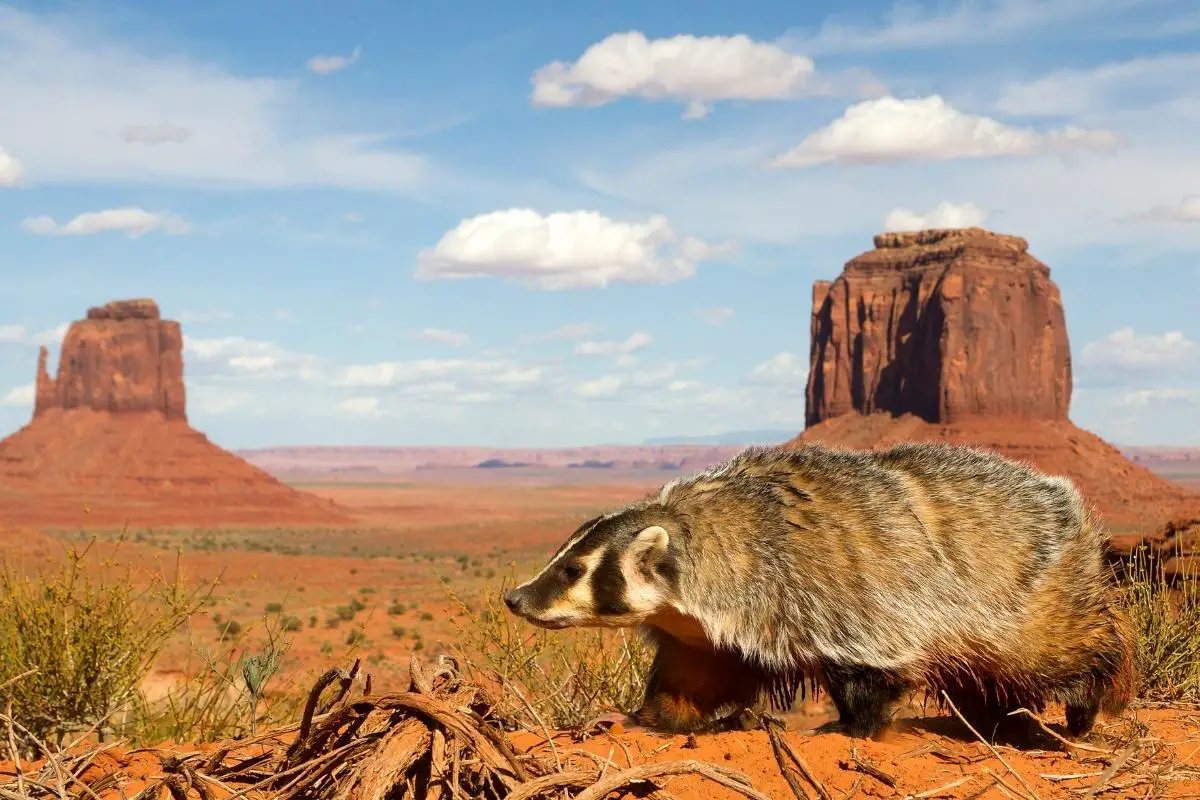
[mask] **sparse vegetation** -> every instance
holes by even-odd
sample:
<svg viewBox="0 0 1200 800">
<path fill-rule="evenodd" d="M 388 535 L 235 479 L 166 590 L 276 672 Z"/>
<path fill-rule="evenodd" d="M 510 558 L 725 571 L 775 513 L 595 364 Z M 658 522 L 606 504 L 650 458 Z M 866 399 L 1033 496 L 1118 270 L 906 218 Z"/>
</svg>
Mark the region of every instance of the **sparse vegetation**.
<svg viewBox="0 0 1200 800">
<path fill-rule="evenodd" d="M 265 616 L 260 636 L 248 629 L 238 643 L 214 654 L 199 644 L 193 644 L 185 674 L 191 677 L 167 690 L 164 696 L 151 703 L 140 697 L 121 727 L 121 733 L 136 743 L 169 740 L 201 743 L 236 737 L 253 732 L 262 724 L 276 725 L 295 720 L 301 700 L 287 680 L 282 690 L 269 697 L 268 687 L 278 675 L 282 659 L 292 644 L 284 635 L 284 620 L 278 617 Z"/>
<path fill-rule="evenodd" d="M 445 591 L 458 612 L 453 623 L 459 637 L 450 648 L 470 677 L 483 685 L 498 685 L 502 690 L 497 707 L 500 713 L 536 730 L 543 724 L 553 727 L 569 727 L 614 709 L 631 712 L 641 701 L 650 658 L 650 647 L 629 632 L 601 630 L 543 631 L 517 620 L 503 608 L 501 600 L 507 581 L 481 593 L 478 612 L 447 587 Z"/>
<path fill-rule="evenodd" d="M 9 705 L 31 735 L 60 745 L 67 733 L 94 728 L 102 732 L 112 726 L 110 717 L 140 697 L 140 683 L 169 637 L 200 609 L 211 586 L 186 587 L 178 557 L 172 577 L 159 575 L 137 576 L 128 569 L 114 579 L 103 574 L 113 567 L 112 561 L 88 562 L 94 541 L 81 550 L 69 545 L 62 561 L 34 574 L 19 575 L 6 561 L 0 574 L 0 707 Z"/>
<path fill-rule="evenodd" d="M 1138 695 L 1144 699 L 1163 702 L 1200 702 L 1200 576 L 1194 568 L 1184 567 L 1179 580 L 1169 581 L 1161 558 L 1152 558 L 1144 549 L 1138 549 L 1129 561 L 1124 590 L 1124 603 L 1138 634 L 1137 667 L 1139 678 Z"/>
</svg>

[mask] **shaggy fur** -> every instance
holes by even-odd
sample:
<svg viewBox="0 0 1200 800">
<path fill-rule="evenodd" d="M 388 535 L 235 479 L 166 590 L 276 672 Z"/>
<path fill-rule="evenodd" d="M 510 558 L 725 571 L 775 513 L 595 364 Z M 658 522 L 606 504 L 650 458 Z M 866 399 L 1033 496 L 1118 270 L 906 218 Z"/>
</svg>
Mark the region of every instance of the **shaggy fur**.
<svg viewBox="0 0 1200 800">
<path fill-rule="evenodd" d="M 1065 703 L 1069 731 L 1077 736 L 1091 730 L 1098 713 L 1119 714 L 1131 698 L 1134 680 L 1131 628 L 1113 603 L 1102 558 L 1106 535 L 1069 479 L 1050 476 L 985 450 L 937 444 L 909 443 L 878 451 L 850 451 L 809 444 L 792 450 L 756 447 L 699 474 L 672 481 L 644 500 L 586 522 L 568 539 L 537 576 L 505 595 L 512 612 L 544 627 L 621 626 L 639 627 L 657 647 L 644 704 L 633 719 L 655 729 L 689 733 L 721 726 L 723 717 L 766 699 L 776 708 L 789 707 L 806 682 L 824 686 L 838 708 L 841 726 L 854 736 L 874 736 L 887 722 L 892 704 L 913 689 L 943 691 L 984 736 L 998 735 L 1017 706 L 1039 711 L 1052 699 Z"/>
</svg>

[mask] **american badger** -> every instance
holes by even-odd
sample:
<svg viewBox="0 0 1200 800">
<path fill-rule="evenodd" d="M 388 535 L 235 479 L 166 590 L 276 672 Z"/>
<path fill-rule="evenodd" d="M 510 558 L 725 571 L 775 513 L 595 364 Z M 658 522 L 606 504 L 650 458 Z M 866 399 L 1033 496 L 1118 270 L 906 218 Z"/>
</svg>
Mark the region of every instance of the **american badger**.
<svg viewBox="0 0 1200 800">
<path fill-rule="evenodd" d="M 1132 629 L 1113 602 L 1101 558 L 1106 536 L 1071 481 L 976 448 L 908 442 L 881 451 L 849 451 L 808 444 L 793 450 L 753 447 L 700 474 L 671 481 L 643 500 L 583 522 L 535 577 L 504 594 L 510 612 L 547 629 L 581 626 L 638 627 L 656 647 L 643 705 L 631 717 L 634 724 L 675 733 L 715 730 L 766 698 L 776 710 L 788 709 L 805 683 L 827 690 L 840 715 L 833 727 L 856 737 L 872 737 L 888 723 L 893 702 L 922 687 L 940 700 L 942 690 L 982 736 L 998 736 L 1018 706 L 1041 712 L 1049 700 L 1063 702 L 1069 731 L 1078 737 L 1091 729 L 1099 712 L 1119 715 L 1133 695 Z"/>
</svg>

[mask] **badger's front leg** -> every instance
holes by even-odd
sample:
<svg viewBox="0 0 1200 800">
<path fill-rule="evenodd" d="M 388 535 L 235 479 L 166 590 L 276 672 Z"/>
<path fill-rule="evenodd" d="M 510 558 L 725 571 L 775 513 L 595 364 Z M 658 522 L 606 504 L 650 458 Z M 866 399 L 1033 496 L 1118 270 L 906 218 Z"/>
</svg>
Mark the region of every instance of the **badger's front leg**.
<svg viewBox="0 0 1200 800">
<path fill-rule="evenodd" d="M 667 635 L 656 636 L 657 651 L 649 672 L 643 705 L 631 715 L 636 723 L 652 730 L 670 733 L 689 733 L 714 732 L 737 726 L 736 715 L 744 708 L 757 705 L 759 691 L 758 676 L 733 654 L 687 645 Z M 722 710 L 727 715 L 717 717 Z"/>
<path fill-rule="evenodd" d="M 839 713 L 839 720 L 835 723 L 827 723 L 817 730 L 826 732 L 841 731 L 854 738 L 874 738 L 889 724 L 894 703 L 903 697 L 908 688 L 907 683 L 894 674 L 884 670 L 868 666 L 826 663 L 822 669 L 825 686 Z"/>
</svg>

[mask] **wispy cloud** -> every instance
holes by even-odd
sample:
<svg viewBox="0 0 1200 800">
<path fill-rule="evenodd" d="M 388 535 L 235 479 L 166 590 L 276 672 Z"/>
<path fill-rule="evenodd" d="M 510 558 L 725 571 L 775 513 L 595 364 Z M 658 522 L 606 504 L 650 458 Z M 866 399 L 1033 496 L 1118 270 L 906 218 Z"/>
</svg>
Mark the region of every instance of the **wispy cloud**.
<svg viewBox="0 0 1200 800">
<path fill-rule="evenodd" d="M 348 56 L 340 55 L 320 55 L 310 58 L 306 63 L 307 69 L 315 74 L 324 75 L 342 70 L 357 62 L 361 54 L 361 47 L 355 47 Z"/>
<path fill-rule="evenodd" d="M 905 208 L 895 208 L 888 213 L 884 220 L 885 229 L 891 231 L 912 231 L 935 228 L 956 228 L 982 226 L 986 222 L 988 213 L 971 203 L 958 204 L 946 202 L 942 202 L 922 214 Z"/>
<path fill-rule="evenodd" d="M 1071 34 L 1071 23 L 1093 20 L 1100 26 L 1118 16 L 1156 5 L 1155 0 L 962 0 L 952 5 L 930 2 L 897 2 L 880 20 L 870 23 L 840 21 L 837 14 L 832 15 L 814 32 L 792 31 L 785 38 L 788 47 L 816 56 L 888 51 L 907 51 L 949 47 L 966 47 L 985 42 L 1002 42 L 1021 35 Z M 1135 28 L 1144 35 L 1172 35 L 1172 28 L 1161 23 L 1153 27 L 1142 20 Z M 1100 35 L 1108 39 L 1131 35 L 1133 31 L 1109 25 Z"/>
<path fill-rule="evenodd" d="M 91 235 L 115 231 L 122 232 L 135 239 L 156 230 L 174 236 L 191 232 L 191 224 L 181 217 L 166 211 L 154 212 L 139 208 L 129 207 L 82 213 L 62 224 L 57 223 L 49 216 L 26 217 L 21 226 L 28 232 L 39 235 L 75 236 L 82 235 Z"/>
<path fill-rule="evenodd" d="M 268 187 L 315 186 L 365 190 L 409 191 L 425 186 L 431 175 L 425 157 L 384 143 L 391 131 L 349 131 L 340 109 L 315 102 L 299 81 L 237 74 L 218 66 L 181 57 L 150 56 L 108 32 L 0 6 L 0 127 L 7 152 L 17 154 L 29 183 L 88 182 L 153 182 L 201 187 Z M 294 124 L 301 116 L 307 122 L 302 130 Z"/>
<path fill-rule="evenodd" d="M 771 161 L 773 168 L 804 168 L 826 163 L 871 164 L 910 160 L 924 161 L 1003 157 L 1027 157 L 1043 153 L 1079 150 L 1108 151 L 1116 149 L 1123 142 L 1115 132 L 1071 127 L 1042 131 L 1008 125 L 988 117 L 960 111 L 938 95 L 923 98 L 903 99 L 886 97 L 854 104 L 839 118 L 811 133 L 796 146 Z"/>
</svg>

